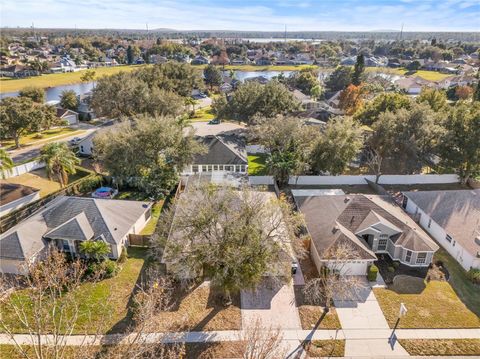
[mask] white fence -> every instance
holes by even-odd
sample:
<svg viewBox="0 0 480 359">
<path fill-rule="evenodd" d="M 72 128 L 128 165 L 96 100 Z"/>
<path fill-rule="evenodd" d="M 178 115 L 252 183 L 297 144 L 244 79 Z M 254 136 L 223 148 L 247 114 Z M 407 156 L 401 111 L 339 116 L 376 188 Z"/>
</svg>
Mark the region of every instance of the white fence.
<svg viewBox="0 0 480 359">
<path fill-rule="evenodd" d="M 375 181 L 375 176 L 371 175 L 360 176 L 342 175 L 337 176 L 291 176 L 289 182 L 290 185 L 364 185 L 368 184 L 366 180 Z M 405 185 L 414 184 L 432 184 L 459 183 L 459 177 L 455 174 L 448 174 L 440 175 L 432 174 L 430 175 L 382 175 L 379 180 L 379 184 Z M 249 176 L 249 183 L 253 185 L 269 185 L 273 184 L 273 176 Z"/>
<path fill-rule="evenodd" d="M 45 167 L 45 163 L 44 162 L 36 161 L 31 161 L 14 167 L 9 171 L 5 171 L 3 175 L 5 179 L 6 178 L 9 178 L 18 176 L 32 171 L 41 168 Z"/>
</svg>

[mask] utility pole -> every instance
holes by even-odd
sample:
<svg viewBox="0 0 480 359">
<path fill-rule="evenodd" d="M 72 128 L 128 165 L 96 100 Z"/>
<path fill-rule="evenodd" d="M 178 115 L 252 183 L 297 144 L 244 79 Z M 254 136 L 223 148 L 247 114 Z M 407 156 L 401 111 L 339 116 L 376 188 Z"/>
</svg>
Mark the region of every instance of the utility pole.
<svg viewBox="0 0 480 359">
<path fill-rule="evenodd" d="M 148 23 L 146 23 L 147 38 L 148 41 L 149 38 L 149 32 Z"/>
<path fill-rule="evenodd" d="M 403 39 L 403 32 L 404 24 L 403 22 L 401 26 L 400 38 L 401 42 Z"/>
</svg>

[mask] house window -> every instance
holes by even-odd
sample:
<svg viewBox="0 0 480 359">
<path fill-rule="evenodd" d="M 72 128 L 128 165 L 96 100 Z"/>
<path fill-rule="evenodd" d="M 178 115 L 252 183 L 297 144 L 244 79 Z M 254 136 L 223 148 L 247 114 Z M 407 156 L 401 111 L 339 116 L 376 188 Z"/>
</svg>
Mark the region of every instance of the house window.
<svg viewBox="0 0 480 359">
<path fill-rule="evenodd" d="M 386 250 L 387 244 L 387 239 L 385 238 L 380 238 L 378 244 L 377 250 L 382 251 Z"/>
<path fill-rule="evenodd" d="M 429 218 L 428 225 L 427 225 L 429 229 L 431 226 L 431 224 L 432 220 L 430 219 Z"/>
<path fill-rule="evenodd" d="M 416 261 L 417 264 L 422 264 L 426 263 L 426 259 L 427 253 L 423 252 L 422 253 L 418 253 Z"/>
<path fill-rule="evenodd" d="M 206 165 L 202 165 L 202 172 L 206 172 L 207 170 L 207 166 Z"/>
<path fill-rule="evenodd" d="M 197 173 L 199 169 L 199 166 L 197 165 L 193 165 L 192 167 L 192 171 L 193 173 Z"/>
<path fill-rule="evenodd" d="M 218 165 L 214 165 L 213 168 L 214 171 L 218 171 L 218 167 L 220 167 Z"/>
<path fill-rule="evenodd" d="M 219 165 L 219 170 L 222 171 L 223 171 L 224 167 L 223 165 Z"/>
<path fill-rule="evenodd" d="M 68 252 L 70 252 L 70 248 L 69 244 L 67 240 L 62 240 L 62 245 L 63 251 Z"/>
<path fill-rule="evenodd" d="M 446 236 L 446 240 L 449 242 L 452 242 L 452 237 L 451 236 L 447 234 Z"/>
<path fill-rule="evenodd" d="M 208 172 L 211 172 L 212 170 L 212 165 L 208 165 Z"/>
<path fill-rule="evenodd" d="M 235 172 L 240 172 L 240 166 L 236 165 L 238 166 L 235 166 Z"/>
<path fill-rule="evenodd" d="M 411 260 L 412 252 L 409 250 L 407 250 L 405 260 L 406 262 L 410 262 Z"/>
<path fill-rule="evenodd" d="M 455 247 L 456 243 L 455 239 L 454 241 L 453 239 L 452 246 Z"/>
</svg>

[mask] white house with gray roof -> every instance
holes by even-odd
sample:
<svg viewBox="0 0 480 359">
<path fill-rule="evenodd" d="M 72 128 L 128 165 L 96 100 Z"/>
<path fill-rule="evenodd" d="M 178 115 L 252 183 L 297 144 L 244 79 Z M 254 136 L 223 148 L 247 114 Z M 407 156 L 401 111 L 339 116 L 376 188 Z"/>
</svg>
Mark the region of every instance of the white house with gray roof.
<svg viewBox="0 0 480 359">
<path fill-rule="evenodd" d="M 75 255 L 80 255 L 79 246 L 81 242 L 88 240 L 100 240 L 105 242 L 112 248 L 109 257 L 116 260 L 120 255 L 124 246 L 128 245 L 129 234 L 139 234 L 151 216 L 151 203 L 147 202 L 62 196 L 51 202 L 41 210 L 4 233 L 0 237 L 0 272 L 4 273 L 25 274 L 25 263 L 31 263 L 43 256 L 50 245 L 54 245 L 63 251 Z"/>
<path fill-rule="evenodd" d="M 441 246 L 445 248 L 452 257 L 466 270 L 472 268 L 480 268 L 480 189 L 475 190 L 420 191 L 410 192 L 404 192 L 403 205 L 404 209 L 409 213 L 413 215 L 416 220 Z"/>
</svg>

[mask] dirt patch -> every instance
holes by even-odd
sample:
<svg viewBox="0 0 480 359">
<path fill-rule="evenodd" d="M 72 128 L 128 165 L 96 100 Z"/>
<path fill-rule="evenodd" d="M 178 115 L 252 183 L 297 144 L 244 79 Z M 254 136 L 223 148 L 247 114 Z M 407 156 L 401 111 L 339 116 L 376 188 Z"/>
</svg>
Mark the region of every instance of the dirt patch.
<svg viewBox="0 0 480 359">
<path fill-rule="evenodd" d="M 422 278 L 403 275 L 397 275 L 393 280 L 393 284 L 388 287 L 392 290 L 400 294 L 419 294 L 425 289 L 426 285 Z"/>
<path fill-rule="evenodd" d="M 308 342 L 303 345 L 307 353 L 310 357 L 343 357 L 345 350 L 345 340 L 317 340 Z"/>
<path fill-rule="evenodd" d="M 203 331 L 226 330 L 241 330 L 240 294 L 236 294 L 232 295 L 232 304 L 225 307 L 221 293 L 211 288 L 206 282 L 201 285 L 189 291 L 177 291 L 174 296 L 177 300 L 171 311 L 162 311 L 152 319 L 152 325 L 159 331 L 180 331 L 184 330 Z"/>
</svg>

